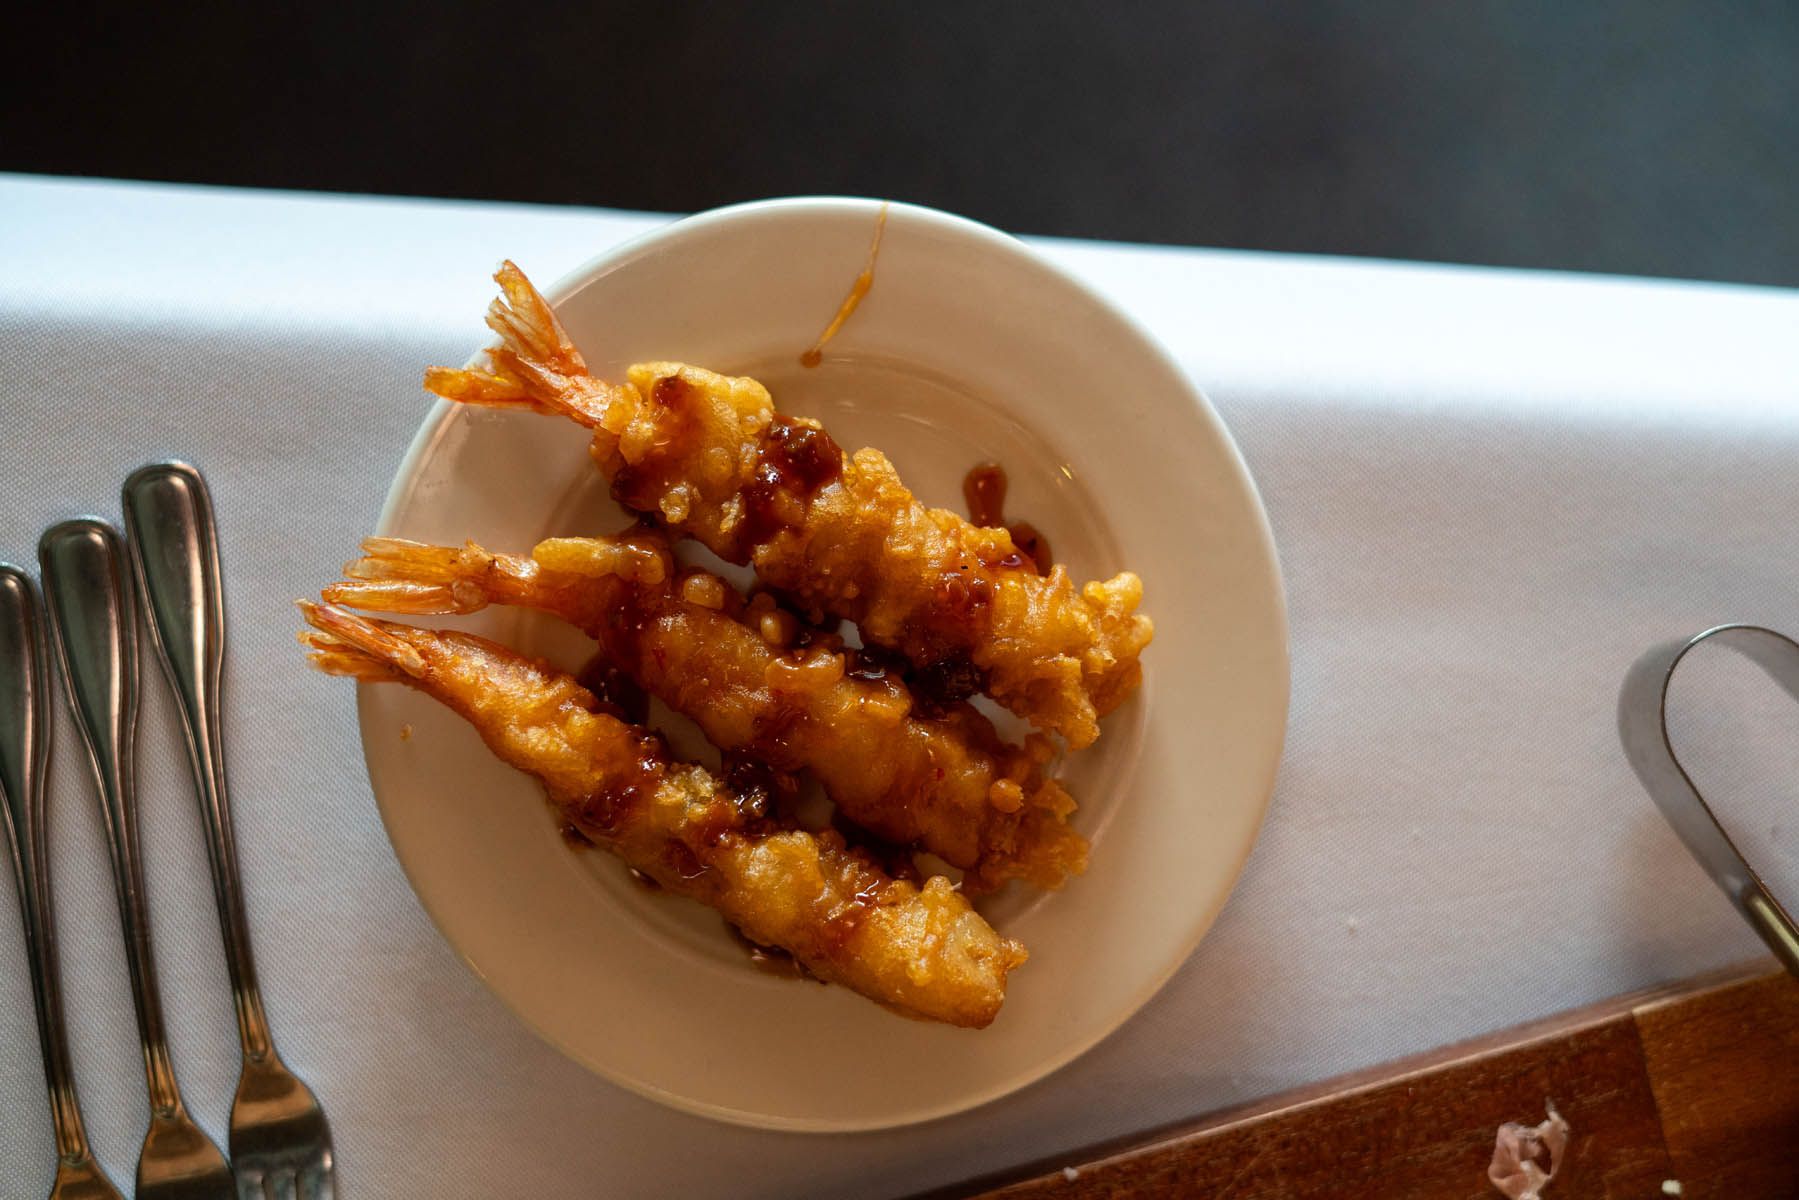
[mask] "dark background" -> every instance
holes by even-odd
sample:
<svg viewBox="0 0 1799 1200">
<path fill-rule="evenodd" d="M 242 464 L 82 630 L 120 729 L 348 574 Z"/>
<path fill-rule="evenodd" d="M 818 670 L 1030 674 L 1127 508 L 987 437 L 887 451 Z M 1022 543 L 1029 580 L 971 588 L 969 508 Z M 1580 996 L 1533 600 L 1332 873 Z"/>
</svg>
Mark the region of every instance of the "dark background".
<svg viewBox="0 0 1799 1200">
<path fill-rule="evenodd" d="M 912 200 L 962 212 L 1019 232 L 1799 284 L 1799 0 L 1698 4 L 1521 0 L 1515 3 L 1177 3 L 914 3 L 709 5 L 598 2 L 566 7 L 445 1 L 435 4 L 52 7 L 12 15 L 0 123 L 0 169 L 294 188 L 541 201 L 682 212 L 765 195 L 839 191 Z"/>
</svg>

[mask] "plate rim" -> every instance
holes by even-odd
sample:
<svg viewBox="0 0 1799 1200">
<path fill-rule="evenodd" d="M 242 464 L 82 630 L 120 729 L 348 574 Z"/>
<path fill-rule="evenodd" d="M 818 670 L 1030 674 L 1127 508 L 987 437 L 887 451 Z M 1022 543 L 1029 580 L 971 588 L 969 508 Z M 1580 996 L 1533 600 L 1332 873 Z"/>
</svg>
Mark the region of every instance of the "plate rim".
<svg viewBox="0 0 1799 1200">
<path fill-rule="evenodd" d="M 363 743 L 364 766 L 388 842 L 416 900 L 446 944 L 514 1018 L 561 1055 L 611 1084 L 675 1110 L 737 1126 L 793 1133 L 862 1133 L 921 1125 L 988 1105 L 1043 1081 L 1101 1044 L 1141 1012 L 1191 958 L 1233 896 L 1265 824 L 1283 759 L 1291 712 L 1291 632 L 1284 575 L 1267 508 L 1240 447 L 1206 392 L 1136 316 L 1021 238 L 971 218 L 912 203 L 842 195 L 816 195 L 746 201 L 672 219 L 585 258 L 541 290 L 553 308 L 602 275 L 691 232 L 771 212 L 853 212 L 869 218 L 883 205 L 912 219 L 975 239 L 1048 274 L 1126 327 L 1150 356 L 1184 387 L 1191 407 L 1224 450 L 1233 479 L 1252 503 L 1254 541 L 1266 566 L 1277 661 L 1270 670 L 1278 673 L 1277 720 L 1256 793 L 1255 817 L 1214 903 L 1195 910 L 1179 952 L 1090 1035 L 1070 1041 L 995 1085 L 933 1104 L 870 1118 L 791 1117 L 748 1110 L 685 1096 L 605 1065 L 536 1021 L 491 981 L 463 949 L 428 901 L 395 839 L 371 760 L 371 683 L 357 684 L 358 733 Z M 433 445 L 462 406 L 440 398 L 434 402 L 408 444 L 383 499 L 374 535 L 390 536 L 399 511 Z M 474 349 L 464 365 L 476 365 L 493 341 Z"/>
</svg>

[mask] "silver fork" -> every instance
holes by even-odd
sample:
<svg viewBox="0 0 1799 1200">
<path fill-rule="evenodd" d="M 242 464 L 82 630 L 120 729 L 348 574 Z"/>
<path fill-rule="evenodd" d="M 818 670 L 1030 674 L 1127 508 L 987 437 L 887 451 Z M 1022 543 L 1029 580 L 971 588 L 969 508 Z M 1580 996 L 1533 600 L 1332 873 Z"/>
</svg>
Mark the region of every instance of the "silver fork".
<svg viewBox="0 0 1799 1200">
<path fill-rule="evenodd" d="M 134 771 L 134 744 L 137 706 L 137 644 L 129 581 L 119 534 L 103 521 L 87 518 L 62 522 L 46 531 L 39 544 L 40 564 L 52 638 L 96 777 L 106 825 L 147 1078 L 151 1115 L 136 1174 L 136 1200 L 231 1200 L 235 1193 L 229 1166 L 216 1146 L 188 1115 L 175 1080 L 167 1048 L 142 878 Z"/>
<path fill-rule="evenodd" d="M 223 655 L 224 623 L 215 522 L 208 488 L 198 471 L 181 462 L 149 464 L 133 473 L 124 484 L 123 503 L 131 555 L 150 620 L 153 637 L 181 711 L 208 842 L 215 891 L 242 1044 L 243 1066 L 231 1116 L 229 1142 L 241 1200 L 298 1195 L 301 1200 L 331 1200 L 334 1192 L 333 1150 L 328 1122 L 314 1094 L 283 1064 L 272 1043 L 256 978 L 236 858 L 222 751 L 219 688 Z"/>
<path fill-rule="evenodd" d="M 15 566 L 0 563 L 0 799 L 21 902 L 40 1041 L 58 1159 L 50 1200 L 123 1200 L 119 1192 L 92 1157 L 74 1086 L 62 1009 L 51 885 L 48 864 L 48 825 L 42 786 L 49 754 L 48 675 L 35 590 L 29 578 Z"/>
</svg>

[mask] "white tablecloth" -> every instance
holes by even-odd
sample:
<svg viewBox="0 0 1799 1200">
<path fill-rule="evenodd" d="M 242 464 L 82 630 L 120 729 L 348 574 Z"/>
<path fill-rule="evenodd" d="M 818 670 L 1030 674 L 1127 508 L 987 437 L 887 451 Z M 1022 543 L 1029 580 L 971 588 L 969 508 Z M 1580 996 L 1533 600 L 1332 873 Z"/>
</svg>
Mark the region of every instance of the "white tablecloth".
<svg viewBox="0 0 1799 1200">
<path fill-rule="evenodd" d="M 563 209 L 297 196 L 0 177 L 0 556 L 29 561 L 44 524 L 81 511 L 115 516 L 122 476 L 148 458 L 177 453 L 207 470 L 217 497 L 231 624 L 226 727 L 252 924 L 277 1043 L 328 1105 L 345 1196 L 893 1196 L 1182 1117 L 1752 955 L 1760 948 L 1666 829 L 1621 761 L 1613 728 L 1615 685 L 1647 643 L 1732 618 L 1799 628 L 1793 463 L 1799 460 L 1799 294 L 1730 287 L 1048 241 L 1036 245 L 1146 322 L 1206 389 L 1239 440 L 1268 504 L 1290 587 L 1294 692 L 1288 751 L 1266 828 L 1223 919 L 1167 988 L 1113 1038 L 1049 1080 L 966 1116 L 897 1132 L 829 1138 L 752 1132 L 673 1112 L 593 1077 L 537 1040 L 458 961 L 417 905 L 383 836 L 366 781 L 347 686 L 302 670 L 291 600 L 314 592 L 366 531 L 427 400 L 417 384 L 423 364 L 460 361 L 479 340 L 491 264 L 509 255 L 544 280 L 665 218 Z M 141 769 L 149 887 L 177 1070 L 197 1118 L 222 1140 L 238 1055 L 195 809 L 161 677 L 147 662 Z M 72 725 L 61 717 L 54 771 L 54 865 L 78 1074 L 99 1158 L 127 1181 L 146 1119 L 135 1037 L 100 825 Z M 0 1175 L 27 1195 L 48 1179 L 52 1153 L 15 906 L 0 907 Z M 1769 808 L 1752 823 L 1774 852 L 1794 845 Z M 1695 724 L 1728 725 L 1709 704 Z"/>
</svg>

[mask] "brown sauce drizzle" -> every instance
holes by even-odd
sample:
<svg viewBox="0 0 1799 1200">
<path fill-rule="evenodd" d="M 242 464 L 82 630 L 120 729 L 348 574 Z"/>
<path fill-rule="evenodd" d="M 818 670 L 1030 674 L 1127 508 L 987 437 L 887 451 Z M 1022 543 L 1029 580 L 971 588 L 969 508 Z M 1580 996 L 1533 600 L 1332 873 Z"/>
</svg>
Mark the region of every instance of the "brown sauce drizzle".
<svg viewBox="0 0 1799 1200">
<path fill-rule="evenodd" d="M 1039 574 L 1045 574 L 1054 562 L 1047 539 L 1030 522 L 1015 522 L 1008 527 L 1016 549 L 1027 558 Z"/>
<path fill-rule="evenodd" d="M 969 469 L 963 481 L 963 494 L 971 522 L 982 527 L 996 528 L 1004 525 L 1004 503 L 1009 481 L 1003 467 L 993 462 L 982 462 Z"/>
<path fill-rule="evenodd" d="M 735 753 L 727 752 L 722 755 L 721 773 L 727 788 L 735 795 L 737 811 L 747 819 L 758 822 L 768 820 L 788 808 L 797 792 L 797 786 L 792 777 L 773 768 L 742 750 Z"/>
<path fill-rule="evenodd" d="M 835 653 L 843 650 L 842 622 L 830 627 L 801 622 L 797 629 L 790 648 L 796 650 L 822 650 Z"/>
<path fill-rule="evenodd" d="M 670 841 L 667 845 L 664 856 L 670 869 L 682 880 L 689 881 L 699 878 L 706 873 L 709 867 L 692 848 L 680 841 Z"/>
<path fill-rule="evenodd" d="M 804 368 L 815 368 L 822 362 L 823 348 L 850 318 L 873 285 L 878 255 L 890 204 L 883 202 L 879 211 L 867 260 L 863 270 L 857 277 L 835 315 L 810 348 L 801 354 L 799 361 Z"/>
<path fill-rule="evenodd" d="M 610 492 L 614 499 L 626 508 L 653 513 L 657 510 L 663 484 L 662 446 L 687 444 L 698 418 L 690 385 L 678 375 L 667 375 L 654 380 L 647 399 L 661 412 L 658 418 L 660 433 L 658 445 L 637 462 L 621 464 L 613 474 Z"/>
<path fill-rule="evenodd" d="M 620 670 L 609 655 L 602 651 L 592 656 L 576 675 L 577 682 L 594 694 L 604 711 L 629 724 L 640 725 L 647 720 L 649 697 L 628 674 Z"/>
<path fill-rule="evenodd" d="M 823 429 L 782 417 L 775 420 L 766 433 L 767 444 L 762 452 L 762 460 L 776 470 L 779 485 L 809 494 L 841 476 L 843 456 L 839 447 Z"/>
<path fill-rule="evenodd" d="M 776 416 L 764 434 L 752 480 L 741 491 L 745 511 L 736 533 L 743 558 L 747 559 L 749 549 L 766 542 L 788 524 L 781 514 L 781 498 L 807 501 L 816 491 L 841 477 L 843 466 L 842 450 L 826 432 L 788 417 Z"/>
<path fill-rule="evenodd" d="M 962 698 L 968 691 L 959 690 L 958 682 L 971 672 L 966 644 L 989 625 L 994 581 L 986 573 L 972 570 L 966 560 L 951 570 L 944 570 L 937 579 L 917 633 L 907 639 L 904 652 L 919 673 L 909 676 L 915 696 L 926 709 Z M 978 681 L 971 690 L 981 690 Z"/>
<path fill-rule="evenodd" d="M 967 578 L 967 567 L 965 563 L 955 572 L 943 571 L 935 590 L 936 608 L 941 620 L 971 622 L 976 611 L 992 600 L 992 581 L 979 573 Z"/>
<path fill-rule="evenodd" d="M 564 820 L 560 825 L 559 832 L 563 840 L 571 849 L 582 850 L 588 850 L 596 848 L 596 843 L 572 822 Z"/>
<path fill-rule="evenodd" d="M 963 481 L 963 493 L 971 522 L 986 528 L 1007 528 L 1017 552 L 989 565 L 1004 567 L 1020 567 L 1028 565 L 1039 574 L 1046 574 L 1053 561 L 1047 539 L 1029 522 L 1018 522 L 1007 527 L 1004 511 L 1008 480 L 1005 469 L 995 462 L 982 462 L 970 469 Z"/>
<path fill-rule="evenodd" d="M 964 653 L 939 660 L 916 671 L 909 680 L 916 710 L 923 716 L 936 716 L 985 687 L 985 674 Z"/>
<path fill-rule="evenodd" d="M 644 661 L 643 642 L 644 632 L 653 619 L 652 605 L 645 596 L 645 589 L 631 585 L 610 588 L 611 605 L 603 611 L 603 624 L 589 632 L 594 634 L 602 647 L 576 678 L 605 702 L 620 710 L 620 719 L 643 725 L 650 699 L 627 669 L 613 670 L 613 664 L 628 664 L 641 668 Z"/>
<path fill-rule="evenodd" d="M 777 696 L 774 705 L 756 716 L 750 740 L 741 747 L 741 753 L 761 762 L 786 767 L 798 767 L 798 762 L 792 744 L 793 733 L 807 715 L 804 706 Z M 752 764 L 747 759 L 731 763 L 731 770 L 746 769 Z"/>
<path fill-rule="evenodd" d="M 653 733 L 645 733 L 637 739 L 635 763 L 621 777 L 582 799 L 574 824 L 605 834 L 620 827 L 660 787 L 668 761 L 668 751 L 662 739 Z"/>
<path fill-rule="evenodd" d="M 791 778 L 742 757 L 727 756 L 721 772 L 725 782 L 704 810 L 690 820 L 691 842 L 670 837 L 661 848 L 662 863 L 677 877 L 687 882 L 699 879 L 709 871 L 712 849 L 729 834 L 764 830 L 775 813 L 777 803 L 795 789 Z M 656 877 L 634 867 L 626 867 L 633 882 L 651 892 L 664 890 Z M 589 845 L 594 844 L 571 824 L 565 826 L 565 836 L 571 830 Z"/>
<path fill-rule="evenodd" d="M 906 659 L 897 652 L 874 646 L 866 646 L 845 651 L 845 677 L 867 682 L 880 682 L 891 676 L 901 676 L 908 667 Z"/>
<path fill-rule="evenodd" d="M 924 667 L 914 669 L 902 653 L 880 647 L 867 646 L 845 651 L 845 677 L 865 682 L 880 682 L 892 678 L 903 681 L 912 698 L 914 711 L 922 717 L 939 716 L 950 707 L 981 691 L 986 681 L 983 672 L 964 653 L 948 655 Z"/>
<path fill-rule="evenodd" d="M 673 411 L 681 409 L 688 395 L 688 386 L 685 380 L 677 375 L 668 375 L 657 379 L 652 385 L 650 399 L 659 407 Z"/>
</svg>

